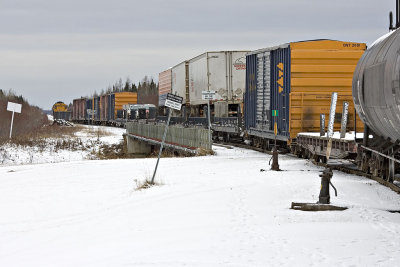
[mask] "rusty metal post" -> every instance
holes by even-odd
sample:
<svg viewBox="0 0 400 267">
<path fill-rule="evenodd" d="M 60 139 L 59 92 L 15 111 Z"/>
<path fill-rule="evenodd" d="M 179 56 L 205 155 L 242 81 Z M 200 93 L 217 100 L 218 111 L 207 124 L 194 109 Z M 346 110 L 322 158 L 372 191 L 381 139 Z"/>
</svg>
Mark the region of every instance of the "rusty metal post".
<svg viewBox="0 0 400 267">
<path fill-rule="evenodd" d="M 330 181 L 333 175 L 333 173 L 331 169 L 330 168 L 326 168 L 319 176 L 321 177 L 321 187 L 320 191 L 318 204 L 330 204 L 330 195 L 329 191 L 331 182 Z"/>
<path fill-rule="evenodd" d="M 278 158 L 279 155 L 277 149 L 276 143 L 277 131 L 277 127 L 276 116 L 274 116 L 274 132 L 275 136 L 274 145 L 272 156 L 272 161 L 271 170 L 278 171 L 280 171 L 279 167 Z"/>
<path fill-rule="evenodd" d="M 278 152 L 276 146 L 276 144 L 273 149 L 272 157 L 272 161 L 271 170 L 278 171 L 280 171 L 279 167 L 278 158 Z"/>
</svg>

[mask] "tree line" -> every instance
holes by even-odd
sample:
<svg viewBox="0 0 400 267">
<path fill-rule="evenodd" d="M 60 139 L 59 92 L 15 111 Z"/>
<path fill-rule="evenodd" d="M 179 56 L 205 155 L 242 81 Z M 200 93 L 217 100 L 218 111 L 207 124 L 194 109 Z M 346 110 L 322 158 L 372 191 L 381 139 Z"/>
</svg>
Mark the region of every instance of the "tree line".
<svg viewBox="0 0 400 267">
<path fill-rule="evenodd" d="M 109 94 L 117 92 L 136 92 L 137 94 L 138 104 L 153 104 L 158 106 L 158 86 L 152 77 L 145 76 L 141 81 L 136 84 L 131 81 L 129 77 L 123 83 L 122 77 L 112 85 L 110 85 L 105 89 L 101 89 L 99 94 L 96 90 L 91 97 L 97 97 L 102 95 Z M 73 108 L 72 107 L 72 103 L 69 104 L 69 109 Z"/>
<path fill-rule="evenodd" d="M 136 84 L 131 81 L 129 77 L 123 82 L 122 78 L 121 78 L 112 85 L 110 85 L 105 89 L 101 89 L 99 94 L 96 90 L 93 95 L 94 97 L 102 95 L 107 94 L 118 92 L 137 92 L 139 96 L 140 95 L 158 95 L 158 84 L 155 83 L 153 78 L 148 78 L 150 77 L 146 76 L 137 84 Z"/>
</svg>

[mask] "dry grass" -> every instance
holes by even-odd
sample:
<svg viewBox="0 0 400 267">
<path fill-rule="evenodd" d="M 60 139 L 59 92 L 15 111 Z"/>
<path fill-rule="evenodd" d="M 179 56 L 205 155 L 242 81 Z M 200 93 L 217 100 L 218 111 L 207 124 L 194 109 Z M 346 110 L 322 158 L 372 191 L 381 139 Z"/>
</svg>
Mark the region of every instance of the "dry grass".
<svg viewBox="0 0 400 267">
<path fill-rule="evenodd" d="M 197 156 L 202 156 L 213 155 L 215 154 L 213 150 L 209 150 L 201 148 L 199 149 L 198 150 Z"/>
<path fill-rule="evenodd" d="M 110 136 L 113 134 L 109 132 L 108 131 L 101 127 L 86 127 L 80 126 L 82 132 L 86 132 L 88 135 L 97 137 L 99 139 L 101 137 Z"/>
<path fill-rule="evenodd" d="M 90 127 L 79 125 L 75 125 L 74 127 L 62 126 L 56 124 L 44 126 L 35 131 L 32 131 L 23 135 L 15 136 L 10 140 L 7 138 L 0 138 L 0 146 L 5 143 L 10 143 L 25 147 L 38 147 L 41 152 L 48 149 L 49 145 L 56 151 L 63 149 L 73 151 L 91 151 L 90 159 L 100 159 L 104 160 L 109 159 L 116 159 L 135 158 L 135 155 L 127 153 L 127 149 L 126 140 L 118 144 L 105 144 L 100 142 L 100 137 L 109 136 L 113 134 L 101 127 Z M 162 157 L 189 157 L 196 156 L 191 153 L 168 148 L 164 148 L 162 155 Z M 82 132 L 89 136 L 97 138 L 95 140 L 91 140 L 84 143 L 77 135 L 78 132 Z M 214 152 L 201 149 L 197 155 L 201 156 L 213 154 Z M 158 157 L 159 149 L 155 149 L 147 158 L 154 158 Z"/>
<path fill-rule="evenodd" d="M 145 173 L 144 178 L 146 179 L 134 179 L 134 180 L 135 185 L 132 191 L 132 193 L 136 191 L 140 191 L 143 190 L 148 189 L 155 186 L 160 186 L 164 183 L 160 182 L 156 182 L 152 183 L 151 181 L 153 176 L 153 171 L 149 171 L 149 170 Z"/>
<path fill-rule="evenodd" d="M 196 156 L 195 154 L 185 151 L 181 150 L 177 150 L 170 148 L 166 147 L 168 148 L 164 148 L 162 153 L 161 156 L 163 158 L 167 158 L 178 157 L 176 158 L 191 157 Z M 157 147 L 151 154 L 146 157 L 148 158 L 157 158 L 159 153 L 159 149 Z"/>
<path fill-rule="evenodd" d="M 80 131 L 80 127 L 66 127 L 54 125 L 46 125 L 34 131 L 28 132 L 27 133 L 12 137 L 12 139 L 6 138 L 0 138 L 0 145 L 5 143 L 10 142 L 17 145 L 28 146 L 32 146 L 38 143 L 42 143 L 47 139 L 54 138 L 58 138 L 56 139 L 62 138 L 75 137 L 76 132 Z"/>
<path fill-rule="evenodd" d="M 150 175 L 146 175 L 146 179 L 144 180 L 140 180 L 134 179 L 135 185 L 135 187 L 133 191 L 139 191 L 143 190 L 148 189 L 155 186 L 161 186 L 162 184 L 163 183 L 158 183 L 156 182 L 152 183 L 151 180 L 152 177 L 148 176 Z"/>
<path fill-rule="evenodd" d="M 98 141 L 102 137 L 111 135 L 109 132 L 99 127 L 94 128 L 90 127 L 85 127 L 81 125 L 76 125 L 73 127 L 55 125 L 48 125 L 41 127 L 41 128 L 31 132 L 13 137 L 11 140 L 8 138 L 0 138 L 0 145 L 4 143 L 10 142 L 17 145 L 30 146 L 40 143 L 48 139 L 64 139 L 64 142 L 68 142 L 68 139 L 80 139 L 75 136 L 79 132 L 85 132 L 94 137 L 97 137 Z"/>
<path fill-rule="evenodd" d="M 36 147 L 40 153 L 50 149 L 55 152 L 59 150 L 80 151 L 91 151 L 92 154 L 90 158 L 93 159 L 119 158 L 120 157 L 118 148 L 124 145 L 114 145 L 115 147 L 103 149 L 107 152 L 105 156 L 98 156 L 100 154 L 94 147 L 102 146 L 99 140 L 86 140 L 84 143 L 81 138 L 77 137 L 78 132 L 86 131 L 87 127 L 79 125 L 72 127 L 59 126 L 55 124 L 45 126 L 35 131 L 22 135 L 16 136 L 11 139 L 5 138 L 0 139 L 0 147 L 2 144 L 9 143 L 17 146 L 26 147 Z M 98 134 L 99 137 L 109 133 L 105 131 L 93 131 L 93 134 Z"/>
<path fill-rule="evenodd" d="M 134 157 L 128 154 L 127 155 L 126 147 L 122 141 L 121 143 L 117 144 L 102 144 L 99 149 L 99 151 L 95 152 L 94 156 L 95 156 L 99 159 L 105 160 L 108 159 L 119 159 L 130 158 Z"/>
</svg>

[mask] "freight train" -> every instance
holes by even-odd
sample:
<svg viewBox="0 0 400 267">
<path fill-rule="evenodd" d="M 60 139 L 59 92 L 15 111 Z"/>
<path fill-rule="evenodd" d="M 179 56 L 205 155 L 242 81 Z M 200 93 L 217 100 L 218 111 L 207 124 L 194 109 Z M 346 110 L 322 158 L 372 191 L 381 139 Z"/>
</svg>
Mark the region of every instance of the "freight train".
<svg viewBox="0 0 400 267">
<path fill-rule="evenodd" d="M 399 169 L 400 133 L 400 86 L 399 25 L 399 0 L 397 0 L 396 25 L 390 27 L 391 32 L 378 40 L 367 50 L 366 44 L 362 43 L 322 39 L 287 43 L 254 51 L 227 51 L 207 52 L 191 59 L 186 60 L 159 74 L 159 102 L 157 122 L 166 120 L 167 110 L 164 106 L 166 93 L 173 93 L 183 97 L 183 109 L 179 112 L 174 112 L 170 123 L 179 123 L 187 126 L 192 124 L 207 126 L 207 100 L 202 99 L 202 91 L 210 91 L 215 93 L 215 99 L 210 102 L 213 138 L 227 140 L 234 137 L 263 149 L 270 149 L 276 139 L 280 147 L 289 149 L 296 155 L 307 158 L 313 158 L 317 161 L 326 161 L 326 152 L 329 145 L 332 152 L 332 157 L 341 158 L 352 158 L 364 172 L 373 174 L 392 182 Z M 88 123 L 107 124 L 122 126 L 126 121 L 138 119 L 139 111 L 133 110 L 138 96 L 131 93 L 115 93 L 95 98 L 74 100 L 72 120 Z M 365 134 L 351 138 L 330 138 L 315 133 L 320 131 L 321 114 L 329 114 L 332 92 L 338 93 L 334 125 L 334 131 L 341 129 L 342 106 L 348 102 L 347 130 Z M 146 112 L 154 119 L 155 107 Z"/>
<path fill-rule="evenodd" d="M 202 92 L 207 91 L 215 92 L 215 99 L 210 103 L 213 125 L 213 132 L 214 138 L 228 140 L 232 138 L 243 137 L 251 142 L 255 146 L 268 149 L 275 139 L 274 122 L 277 123 L 277 139 L 281 146 L 289 147 L 295 141 L 299 132 L 314 132 L 319 130 L 320 120 L 320 113 L 329 113 L 329 106 L 332 92 L 338 92 L 339 96 L 337 108 L 338 120 L 335 124 L 335 130 L 340 129 L 341 106 L 344 101 L 350 103 L 349 109 L 348 130 L 354 130 L 354 121 L 358 119 L 357 128 L 361 132 L 363 126 L 361 121 L 355 114 L 352 102 L 351 88 L 353 73 L 358 61 L 366 49 L 366 44 L 331 40 L 310 40 L 299 42 L 293 42 L 254 51 L 230 51 L 208 52 L 188 60 L 160 73 L 159 78 L 159 105 L 163 107 L 166 93 L 174 93 L 184 98 L 182 112 L 175 114 L 175 121 L 195 121 L 207 123 L 207 119 L 201 120 L 207 116 L 207 101 L 201 98 Z M 275 118 L 271 115 L 273 111 L 278 114 Z"/>
<path fill-rule="evenodd" d="M 247 140 L 255 146 L 265 149 L 270 149 L 275 140 L 298 156 L 326 162 L 328 146 L 333 158 L 351 158 L 365 172 L 392 182 L 399 171 L 400 131 L 400 58 L 398 54 L 400 43 L 398 29 L 400 25 L 399 4 L 398 0 L 396 26 L 391 26 L 391 32 L 378 40 L 367 50 L 366 44 L 329 40 L 316 40 L 293 42 L 246 53 L 245 68 L 245 87 L 243 101 L 234 108 L 229 98 L 218 98 L 211 105 L 214 137 L 229 140 L 232 136 Z M 195 92 L 208 91 L 223 92 L 228 86 L 218 88 L 209 83 L 212 72 L 207 70 L 191 74 L 191 60 L 187 60 L 170 69 L 160 73 L 160 106 L 163 101 L 162 95 L 168 92 L 176 93 L 185 99 L 182 117 L 187 117 L 184 121 L 190 120 L 192 115 L 206 117 L 206 101 L 192 101 L 195 97 Z M 338 93 L 333 131 L 340 131 L 344 103 L 348 104 L 347 130 L 354 133 L 352 138 L 329 137 L 314 134 L 320 131 L 321 114 L 329 115 L 332 92 Z M 196 78 L 206 82 L 199 88 L 195 88 Z M 204 61 L 219 57 L 207 52 Z M 356 133 L 365 132 L 357 137 Z M 227 82 L 231 76 L 226 75 Z"/>
<path fill-rule="evenodd" d="M 99 96 L 95 96 L 90 98 L 79 98 L 73 100 L 72 119 L 73 121 L 81 123 L 102 125 L 119 126 L 123 126 L 125 121 L 123 115 L 124 113 L 123 106 L 128 104 L 137 104 L 137 92 L 116 92 Z"/>
</svg>

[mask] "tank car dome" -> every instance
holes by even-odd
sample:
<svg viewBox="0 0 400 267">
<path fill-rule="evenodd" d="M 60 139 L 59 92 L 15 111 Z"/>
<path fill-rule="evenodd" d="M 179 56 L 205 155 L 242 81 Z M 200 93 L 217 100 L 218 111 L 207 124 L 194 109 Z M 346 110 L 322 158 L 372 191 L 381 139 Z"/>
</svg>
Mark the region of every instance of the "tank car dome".
<svg viewBox="0 0 400 267">
<path fill-rule="evenodd" d="M 395 30 L 383 36 L 373 43 L 365 52 L 359 61 L 354 73 L 353 79 L 352 90 L 354 104 L 358 114 L 363 122 L 376 134 L 387 139 L 388 137 L 393 141 L 400 140 L 400 81 L 399 77 L 400 73 L 400 30 Z"/>
</svg>

